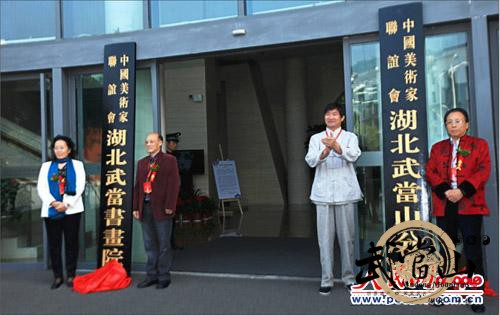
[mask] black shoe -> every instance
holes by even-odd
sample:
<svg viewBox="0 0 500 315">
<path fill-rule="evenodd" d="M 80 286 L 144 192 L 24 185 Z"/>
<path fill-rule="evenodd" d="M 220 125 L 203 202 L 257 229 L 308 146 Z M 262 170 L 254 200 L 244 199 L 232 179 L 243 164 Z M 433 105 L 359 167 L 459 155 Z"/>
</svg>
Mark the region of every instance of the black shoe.
<svg viewBox="0 0 500 315">
<path fill-rule="evenodd" d="M 144 281 L 140 282 L 137 286 L 137 288 L 145 288 L 153 285 L 158 283 L 158 281 L 156 278 L 155 280 L 149 279 L 145 279 Z"/>
<path fill-rule="evenodd" d="M 156 284 L 156 289 L 164 289 L 168 287 L 169 286 L 171 282 L 170 280 L 165 280 L 167 281 L 159 281 L 157 285 Z"/>
<path fill-rule="evenodd" d="M 72 288 L 73 288 L 74 277 L 68 277 L 66 281 L 66 283 L 67 287 Z"/>
<path fill-rule="evenodd" d="M 62 284 L 63 283 L 63 279 L 60 277 L 56 277 L 51 285 L 50 289 L 55 289 L 59 288 Z"/>
<path fill-rule="evenodd" d="M 319 294 L 323 295 L 324 296 L 330 295 L 332 287 L 328 287 L 330 286 L 326 287 L 320 287 L 319 290 Z"/>
<path fill-rule="evenodd" d="M 355 284 L 346 284 L 345 287 L 346 290 L 350 292 L 352 290 L 352 286 Z"/>
<path fill-rule="evenodd" d="M 475 305 L 471 305 L 471 308 L 473 312 L 478 313 L 484 313 L 486 308 L 485 307 L 483 304 L 478 304 L 480 305 L 473 304 Z"/>
</svg>

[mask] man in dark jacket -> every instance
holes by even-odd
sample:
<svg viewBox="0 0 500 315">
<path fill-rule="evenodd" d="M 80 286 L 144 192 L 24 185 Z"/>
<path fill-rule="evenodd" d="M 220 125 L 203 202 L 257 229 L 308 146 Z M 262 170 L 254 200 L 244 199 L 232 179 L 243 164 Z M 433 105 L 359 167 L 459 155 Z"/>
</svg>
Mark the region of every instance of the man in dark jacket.
<svg viewBox="0 0 500 315">
<path fill-rule="evenodd" d="M 174 132 L 176 133 L 172 133 L 166 134 L 166 139 L 165 137 L 166 145 L 166 149 L 167 153 L 174 155 L 176 155 L 174 153 L 176 149 L 179 142 L 179 138 L 181 134 L 180 132 Z"/>
<path fill-rule="evenodd" d="M 148 156 L 138 161 L 136 180 L 134 190 L 133 212 L 134 218 L 141 221 L 145 249 L 147 256 L 146 270 L 147 274 L 146 279 L 138 284 L 138 288 L 144 288 L 156 284 L 156 289 L 162 289 L 168 287 L 171 281 L 170 276 L 170 269 L 172 262 L 172 254 L 170 240 L 172 229 L 172 220 L 176 210 L 176 203 L 179 192 L 179 175 L 176 158 L 171 155 L 161 152 L 162 141 L 158 133 L 148 133 L 145 144 Z"/>
<path fill-rule="evenodd" d="M 179 132 L 174 132 L 176 133 L 172 133 L 166 134 L 165 140 L 166 142 L 166 153 L 175 156 L 175 152 L 177 148 L 177 146 L 179 142 L 179 136 L 182 134 Z M 172 249 L 176 250 L 177 249 L 183 249 L 183 246 L 179 246 L 176 244 L 175 237 L 175 221 L 172 226 L 171 241 L 171 245 Z M 182 174 L 180 174 L 181 178 L 181 188 L 182 186 L 182 180 L 183 182 Z"/>
</svg>

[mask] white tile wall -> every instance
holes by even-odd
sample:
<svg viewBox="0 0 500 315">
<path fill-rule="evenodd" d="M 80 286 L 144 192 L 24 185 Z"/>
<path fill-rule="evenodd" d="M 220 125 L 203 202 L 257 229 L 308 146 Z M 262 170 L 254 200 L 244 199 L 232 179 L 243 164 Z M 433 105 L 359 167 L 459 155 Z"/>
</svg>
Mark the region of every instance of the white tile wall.
<svg viewBox="0 0 500 315">
<path fill-rule="evenodd" d="M 208 133 L 207 126 L 207 95 L 213 98 L 216 93 L 207 93 L 206 86 L 216 89 L 219 82 L 206 82 L 206 78 L 226 82 L 226 89 L 228 158 L 236 161 L 244 205 L 284 205 L 279 184 L 256 96 L 248 65 L 244 63 L 219 67 L 216 74 L 211 73 L 207 76 L 204 60 L 196 60 L 163 64 L 163 90 L 162 94 L 163 134 L 180 130 L 182 134 L 178 149 L 205 149 L 205 175 L 194 177 L 195 186 L 205 193 L 209 193 L 209 181 L 208 172 L 212 172 L 207 152 L 208 146 L 207 141 L 209 136 L 215 137 L 216 129 Z M 343 90 L 343 67 L 341 54 L 326 54 L 306 57 L 306 90 L 308 113 L 308 124 L 323 123 L 323 109 L 325 104 L 334 100 Z M 284 60 L 261 61 L 260 65 L 264 80 L 264 85 L 279 137 L 284 140 L 280 143 L 286 161 L 285 124 L 285 95 Z M 203 102 L 195 103 L 189 99 L 189 94 L 203 94 Z M 216 108 L 215 100 L 211 99 L 208 102 Z M 210 142 L 215 146 L 220 142 L 216 139 Z M 216 191 L 212 191 L 212 196 L 216 196 Z M 218 147 L 210 148 L 216 150 L 218 155 Z"/>
<path fill-rule="evenodd" d="M 210 171 L 207 165 L 207 122 L 205 80 L 205 64 L 203 60 L 193 60 L 195 61 L 178 62 L 165 64 L 163 68 L 163 82 L 162 111 L 165 123 L 162 127 L 163 134 L 174 132 L 181 132 L 180 141 L 178 147 L 179 150 L 188 149 L 203 149 L 205 153 L 205 175 L 194 175 L 194 181 L 195 189 L 200 189 L 204 194 L 208 194 L 208 171 Z M 195 94 L 200 94 L 204 97 L 202 102 L 194 102 L 188 97 Z"/>
</svg>

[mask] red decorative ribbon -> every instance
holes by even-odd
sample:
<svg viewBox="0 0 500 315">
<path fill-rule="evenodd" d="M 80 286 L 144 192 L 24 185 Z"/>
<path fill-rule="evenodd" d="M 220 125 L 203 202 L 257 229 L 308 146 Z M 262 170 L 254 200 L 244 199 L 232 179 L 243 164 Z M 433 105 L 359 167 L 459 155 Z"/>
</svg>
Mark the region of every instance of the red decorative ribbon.
<svg viewBox="0 0 500 315">
<path fill-rule="evenodd" d="M 149 171 L 147 175 L 147 179 L 145 183 L 144 181 L 143 187 L 144 193 L 150 194 L 152 191 L 152 183 L 153 183 L 155 179 L 159 168 L 157 163 L 155 162 L 149 164 Z"/>
<path fill-rule="evenodd" d="M 498 294 L 495 290 L 490 287 L 489 282 L 490 281 L 486 281 L 485 284 L 484 289 L 484 293 L 485 295 L 494 297 L 498 296 Z"/>
<path fill-rule="evenodd" d="M 65 185 L 66 181 L 65 178 L 59 175 L 58 179 L 59 191 L 60 195 L 64 195 L 65 189 Z"/>
<path fill-rule="evenodd" d="M 329 130 L 327 129 L 326 133 L 328 137 L 333 137 L 333 132 L 331 132 L 331 130 L 329 134 Z M 337 135 L 334 139 L 336 141 L 339 137 L 342 132 L 342 129 L 340 129 L 339 133 Z"/>
</svg>

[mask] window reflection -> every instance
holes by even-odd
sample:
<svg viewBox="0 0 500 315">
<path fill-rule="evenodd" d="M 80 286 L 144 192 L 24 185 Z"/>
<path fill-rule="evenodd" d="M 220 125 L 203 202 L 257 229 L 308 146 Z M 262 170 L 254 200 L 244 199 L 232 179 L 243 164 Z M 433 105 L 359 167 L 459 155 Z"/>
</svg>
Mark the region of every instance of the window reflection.
<svg viewBox="0 0 500 315">
<path fill-rule="evenodd" d="M 220 18 L 233 17 L 238 15 L 238 5 L 237 0 L 192 0 L 188 1 L 180 0 L 163 1 L 155 0 L 151 0 L 151 15 L 152 27 L 160 27 L 177 24 Z"/>
<path fill-rule="evenodd" d="M 426 88 L 427 110 L 428 142 L 429 148 L 435 143 L 443 139 L 448 137 L 444 121 L 444 115 L 448 109 L 455 108 L 463 108 L 469 112 L 470 97 L 469 94 L 469 76 L 468 71 L 469 65 L 467 55 L 467 33 L 452 33 L 431 36 L 427 36 L 425 44 L 426 57 Z"/>
<path fill-rule="evenodd" d="M 370 242 L 376 243 L 385 230 L 384 227 L 384 211 L 382 189 L 381 167 L 357 167 L 356 170 L 359 182 L 364 195 L 364 199 L 358 203 L 358 218 L 360 249 L 360 257 L 366 257 Z"/>
<path fill-rule="evenodd" d="M 379 52 L 379 46 L 378 42 L 371 42 L 351 45 L 351 77 L 352 103 L 354 127 L 354 132 L 359 136 L 359 144 L 362 151 L 377 151 L 381 150 L 380 140 L 381 136 L 380 91 Z"/>
<path fill-rule="evenodd" d="M 247 9 L 249 15 L 254 14 L 263 13 L 281 10 L 295 9 L 301 7 L 306 7 L 320 5 L 328 4 L 338 2 L 342 2 L 345 0 L 275 0 L 271 1 L 267 0 L 247 0 Z"/>
<path fill-rule="evenodd" d="M 63 21 L 63 37 L 67 38 L 78 37 L 124 32 L 143 29 L 143 2 L 140 0 L 130 0 L 128 1 L 120 0 L 106 1 L 62 1 Z"/>
<path fill-rule="evenodd" d="M 41 201 L 38 196 L 36 188 L 38 175 L 42 162 L 41 123 L 40 80 L 35 78 L 30 80 L 2 81 L 1 86 L 1 131 L 0 154 L 1 176 L 1 261 L 43 261 L 43 237 L 42 222 L 40 218 Z M 50 93 L 48 83 L 46 94 L 48 100 Z M 23 110 L 19 110 L 21 105 Z"/>
<path fill-rule="evenodd" d="M 0 1 L 0 24 L 1 44 L 31 41 L 48 40 L 55 39 L 56 15 L 56 1 L 52 0 L 47 0 L 43 1 Z"/>
</svg>

